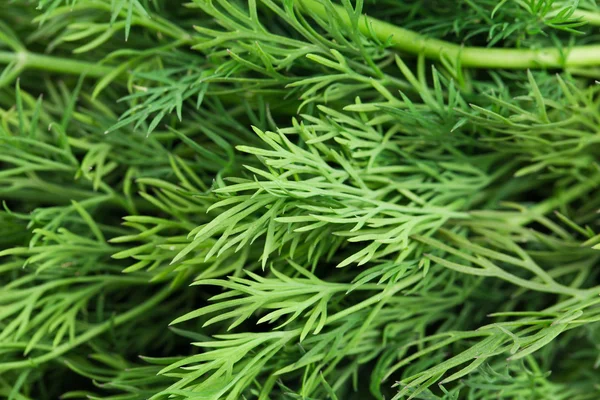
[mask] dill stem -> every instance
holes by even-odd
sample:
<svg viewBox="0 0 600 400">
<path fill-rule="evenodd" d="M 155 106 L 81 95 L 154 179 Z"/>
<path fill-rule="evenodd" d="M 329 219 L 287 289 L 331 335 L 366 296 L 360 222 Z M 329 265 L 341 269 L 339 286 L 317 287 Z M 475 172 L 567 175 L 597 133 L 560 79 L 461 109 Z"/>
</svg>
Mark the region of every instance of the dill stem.
<svg viewBox="0 0 600 400">
<path fill-rule="evenodd" d="M 85 74 L 87 76 L 99 78 L 104 76 L 112 72 L 115 68 L 94 63 L 74 60 L 69 58 L 65 58 L 43 55 L 24 51 L 16 52 L 0 51 L 0 64 L 15 64 L 16 68 L 21 69 L 32 69 L 79 75 Z"/>
<path fill-rule="evenodd" d="M 600 13 L 590 11 L 580 10 L 575 10 L 572 16 L 575 18 L 580 18 L 585 21 L 590 25 L 595 26 L 600 26 Z"/>
<path fill-rule="evenodd" d="M 597 174 L 587 180 L 573 187 L 567 192 L 563 194 L 554 196 L 538 204 L 531 209 L 529 211 L 522 221 L 519 221 L 523 224 L 527 224 L 539 216 L 545 215 L 553 211 L 570 203 L 575 200 L 580 198 L 592 190 L 600 186 L 600 174 Z"/>
<path fill-rule="evenodd" d="M 171 289 L 169 285 L 162 289 L 162 290 L 152 297 L 138 306 L 99 325 L 88 330 L 73 340 L 56 347 L 49 353 L 36 357 L 24 360 L 4 363 L 0 366 L 0 372 L 4 371 L 31 367 L 54 359 L 110 329 L 123 324 L 131 320 L 136 318 L 148 310 L 155 307 L 171 294 Z"/>
<path fill-rule="evenodd" d="M 430 59 L 437 60 L 444 58 L 456 62 L 458 66 L 476 68 L 493 68 L 516 69 L 539 68 L 559 68 L 593 66 L 600 66 L 600 45 L 577 46 L 563 50 L 556 48 L 526 49 L 492 48 L 480 47 L 467 47 L 442 40 L 430 38 L 415 32 L 362 14 L 358 20 L 358 29 L 367 36 L 376 36 L 380 41 L 385 42 L 389 41 L 392 47 L 410 54 L 421 54 Z M 329 9 L 317 0 L 299 0 L 302 9 L 309 15 L 314 15 L 324 18 L 329 18 Z M 333 4 L 333 8 L 343 22 L 348 25 L 352 25 L 352 19 L 343 7 Z M 595 22 L 600 22 L 600 16 L 585 14 Z"/>
<path fill-rule="evenodd" d="M 325 325 L 326 325 L 341 319 L 370 305 L 375 304 L 381 301 L 385 298 L 392 296 L 399 291 L 411 286 L 422 280 L 422 274 L 417 274 L 404 279 L 377 295 L 372 296 L 368 299 L 329 316 L 326 320 Z"/>
</svg>

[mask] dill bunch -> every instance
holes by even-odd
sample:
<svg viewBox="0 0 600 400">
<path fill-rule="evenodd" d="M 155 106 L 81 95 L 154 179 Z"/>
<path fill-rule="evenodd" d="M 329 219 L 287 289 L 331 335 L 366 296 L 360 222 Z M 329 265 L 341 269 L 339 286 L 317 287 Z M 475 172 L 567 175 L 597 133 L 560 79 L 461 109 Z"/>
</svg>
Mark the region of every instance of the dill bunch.
<svg viewBox="0 0 600 400">
<path fill-rule="evenodd" d="M 176 400 L 390 399 L 459 400 L 513 399 L 592 400 L 600 397 L 600 217 L 600 87 L 599 9 L 594 1 L 516 0 L 191 0 L 6 0 L 0 3 L 0 236 L 0 397 L 15 400 L 62 399 Z"/>
</svg>

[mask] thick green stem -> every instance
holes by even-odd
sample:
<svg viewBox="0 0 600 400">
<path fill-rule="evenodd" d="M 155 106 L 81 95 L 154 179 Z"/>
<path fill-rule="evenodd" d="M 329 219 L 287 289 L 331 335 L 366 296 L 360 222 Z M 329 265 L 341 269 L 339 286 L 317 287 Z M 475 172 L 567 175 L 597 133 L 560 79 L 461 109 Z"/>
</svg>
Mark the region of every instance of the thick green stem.
<svg viewBox="0 0 600 400">
<path fill-rule="evenodd" d="M 600 45 L 577 46 L 562 52 L 557 48 L 527 49 L 489 48 L 481 47 L 467 47 L 441 40 L 426 37 L 413 31 L 363 15 L 359 18 L 358 29 L 367 36 L 374 34 L 381 41 L 389 41 L 394 48 L 410 54 L 422 54 L 428 58 L 438 60 L 444 57 L 455 61 L 463 67 L 519 69 L 534 68 L 570 68 L 594 66 L 600 66 Z M 90 77 L 100 78 L 112 72 L 114 68 L 100 64 L 32 53 L 24 51 L 20 52 L 0 51 L 0 64 L 16 63 L 18 68 L 44 70 L 44 71 L 78 75 L 85 74 Z M 317 0 L 297 0 L 301 7 L 307 14 L 328 18 L 328 11 L 324 5 Z M 600 25 L 600 14 L 582 11 L 577 11 L 579 16 L 594 25 Z M 333 4 L 334 9 L 342 21 L 348 25 L 352 23 L 350 17 L 343 7 Z M 174 32 L 169 36 L 182 37 L 186 42 L 191 38 L 181 32 Z M 161 32 L 165 29 L 153 22 L 152 27 Z"/>
<path fill-rule="evenodd" d="M 563 54 L 559 48 L 525 49 L 517 49 L 474 47 L 466 47 L 453 43 L 441 40 L 429 38 L 413 31 L 402 28 L 392 24 L 362 15 L 358 22 L 358 29 L 367 36 L 375 35 L 379 40 L 384 41 L 390 40 L 391 45 L 397 49 L 410 54 L 422 54 L 426 57 L 437 61 L 443 57 L 456 61 L 462 67 L 481 68 L 526 69 L 531 68 L 557 68 L 595 66 L 600 65 L 600 45 L 577 46 L 570 49 L 565 49 Z M 308 15 L 314 15 L 324 18 L 329 18 L 329 11 L 319 0 L 297 0 L 301 7 Z M 333 5 L 335 11 L 341 20 L 348 25 L 352 24 L 351 18 L 343 7 L 337 5 Z"/>
<path fill-rule="evenodd" d="M 573 13 L 572 17 L 575 18 L 579 18 L 586 22 L 590 25 L 595 26 L 600 26 L 600 13 L 582 10 L 577 10 Z"/>
<path fill-rule="evenodd" d="M 0 64 L 10 64 L 15 63 L 18 69 L 34 69 L 67 74 L 81 75 L 85 74 L 90 77 L 100 78 L 112 72 L 114 68 L 95 63 L 79 61 L 72 59 L 36 54 L 24 51 L 18 52 L 14 52 L 0 51 Z"/>
</svg>

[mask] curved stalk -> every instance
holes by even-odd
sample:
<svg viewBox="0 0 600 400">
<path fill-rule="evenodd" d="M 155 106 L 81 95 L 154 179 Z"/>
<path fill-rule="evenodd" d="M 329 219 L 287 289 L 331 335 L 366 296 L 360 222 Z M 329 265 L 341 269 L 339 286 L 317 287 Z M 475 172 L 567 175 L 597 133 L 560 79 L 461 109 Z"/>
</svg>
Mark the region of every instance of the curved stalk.
<svg viewBox="0 0 600 400">
<path fill-rule="evenodd" d="M 427 37 L 410 30 L 363 15 L 359 18 L 358 29 L 367 36 L 375 35 L 380 41 L 390 41 L 392 47 L 410 54 L 422 54 L 429 59 L 438 60 L 445 57 L 456 62 L 459 66 L 475 68 L 534 69 L 539 68 L 570 68 L 600 66 L 600 45 L 576 46 L 570 49 L 563 50 L 556 48 L 528 49 L 490 48 L 482 47 L 467 47 L 446 41 Z M 0 51 L 0 64 L 9 64 L 14 63 L 21 69 L 34 69 L 69 74 L 80 75 L 84 73 L 90 77 L 101 78 L 112 72 L 114 68 L 100 64 L 32 53 L 26 51 L 16 52 Z M 325 6 L 317 0 L 297 0 L 301 8 L 305 13 L 325 18 L 329 16 Z M 576 15 L 593 25 L 600 25 L 600 14 L 591 12 L 578 10 Z M 340 19 L 348 25 L 352 24 L 350 17 L 343 7 L 334 4 L 333 6 Z M 187 35 L 184 40 L 190 40 Z M 155 29 L 156 22 L 152 22 Z M 157 30 L 163 32 L 162 28 Z M 176 36 L 180 34 L 171 33 Z"/>
<path fill-rule="evenodd" d="M 374 34 L 381 41 L 389 40 L 393 48 L 412 54 L 422 54 L 429 59 L 438 60 L 444 57 L 453 60 L 463 67 L 478 68 L 531 69 L 540 68 L 570 68 L 600 66 L 600 45 L 576 46 L 570 49 L 563 50 L 556 48 L 528 49 L 517 49 L 474 47 L 467 47 L 439 39 L 434 39 L 377 19 L 362 15 L 359 19 L 358 29 L 367 36 Z M 60 73 L 78 75 L 85 74 L 90 77 L 101 78 L 113 71 L 113 67 L 65 58 L 43 55 L 24 51 L 18 52 L 0 51 L 0 64 L 15 64 L 21 69 L 34 69 Z M 326 8 L 317 0 L 298 0 L 305 12 L 325 18 L 329 15 Z M 600 14 L 581 11 L 577 14 L 593 25 L 600 25 Z M 344 23 L 351 24 L 350 17 L 342 6 L 334 5 L 335 11 Z"/>
<path fill-rule="evenodd" d="M 361 32 L 368 36 L 374 35 L 381 41 L 389 41 L 394 48 L 410 54 L 422 54 L 426 57 L 435 60 L 447 58 L 464 67 L 481 68 L 525 69 L 532 68 L 559 68 L 593 66 L 600 66 L 600 45 L 576 46 L 570 49 L 547 48 L 537 49 L 515 49 L 501 48 L 467 47 L 442 40 L 431 38 L 377 19 L 363 15 L 359 17 L 358 27 Z M 326 7 L 317 0 L 297 0 L 301 8 L 306 14 L 327 18 L 329 13 Z M 351 18 L 343 7 L 337 5 L 333 5 L 335 11 L 341 20 L 348 25 L 352 24 Z M 594 13 L 589 13 L 594 17 L 593 21 L 599 19 Z"/>
<path fill-rule="evenodd" d="M 0 51 L 0 64 L 8 64 L 15 63 L 21 69 L 33 69 L 77 75 L 85 74 L 90 77 L 102 77 L 112 72 L 114 68 L 102 65 L 97 63 L 93 63 L 64 58 L 37 54 L 25 51 L 16 52 Z"/>
<path fill-rule="evenodd" d="M 575 10 L 573 14 L 574 19 L 575 18 L 579 18 L 585 21 L 590 25 L 595 26 L 600 26 L 600 13 L 582 10 Z"/>
</svg>

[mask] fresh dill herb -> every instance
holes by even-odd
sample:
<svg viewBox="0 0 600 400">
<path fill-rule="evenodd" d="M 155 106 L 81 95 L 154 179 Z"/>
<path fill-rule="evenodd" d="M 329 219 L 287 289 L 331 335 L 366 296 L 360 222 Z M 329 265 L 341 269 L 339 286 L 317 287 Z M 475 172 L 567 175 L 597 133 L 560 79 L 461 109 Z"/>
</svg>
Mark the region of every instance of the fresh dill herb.
<svg viewBox="0 0 600 400">
<path fill-rule="evenodd" d="M 594 0 L 191 0 L 5 0 L 0 6 L 0 399 L 232 400 L 251 399 L 595 400 L 599 398 L 600 334 L 600 108 L 600 47 L 597 43 L 600 11 Z"/>
</svg>

